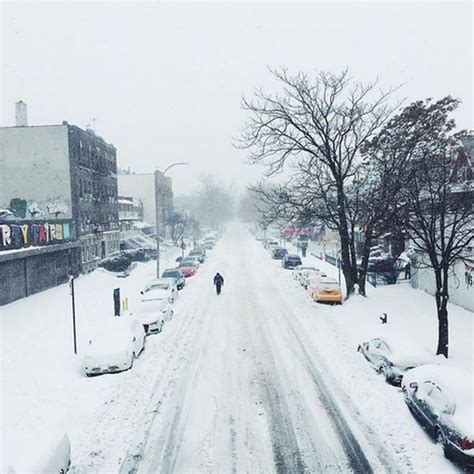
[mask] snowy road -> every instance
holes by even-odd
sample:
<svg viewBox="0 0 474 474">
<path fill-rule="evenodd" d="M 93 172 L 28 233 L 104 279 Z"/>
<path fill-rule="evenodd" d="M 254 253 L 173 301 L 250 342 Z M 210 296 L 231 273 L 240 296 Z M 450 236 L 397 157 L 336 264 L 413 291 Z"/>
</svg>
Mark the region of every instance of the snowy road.
<svg viewBox="0 0 474 474">
<path fill-rule="evenodd" d="M 340 410 L 337 381 L 330 375 L 291 307 L 281 296 L 282 289 L 273 284 L 272 272 L 277 271 L 263 251 L 250 237 L 240 230 L 222 241 L 201 270 L 188 295 L 182 294 L 181 323 L 170 329 L 174 332 L 163 342 L 162 351 L 169 356 L 157 360 L 150 377 L 155 379 L 144 414 L 136 427 L 136 432 L 121 466 L 122 472 L 271 472 L 378 472 L 390 470 L 390 458 L 378 440 L 369 438 L 365 428 Z M 218 298 L 209 283 L 217 270 L 225 276 L 224 292 Z M 192 300 L 192 307 L 186 305 L 185 298 Z"/>
<path fill-rule="evenodd" d="M 146 348 L 129 371 L 87 379 L 82 370 L 82 359 L 89 335 L 102 320 L 111 317 L 113 289 L 120 285 L 123 296 L 129 298 L 131 309 L 138 302 L 140 289 L 154 277 L 155 262 L 140 264 L 126 280 L 100 270 L 77 279 L 78 356 L 71 353 L 70 296 L 66 284 L 4 307 L 1 313 L 3 374 L 2 407 L 2 429 L 10 441 L 37 433 L 44 420 L 62 419 L 72 447 L 71 474 L 157 473 L 326 472 L 353 472 L 448 473 L 460 471 L 442 456 L 441 449 L 424 433 L 409 412 L 398 389 L 385 384 L 356 351 L 357 344 L 372 331 L 380 331 L 378 316 L 390 300 L 404 298 L 407 316 L 419 313 L 432 302 L 429 296 L 406 287 L 379 289 L 369 299 L 355 298 L 340 307 L 316 305 L 284 269 L 239 224 L 229 228 L 196 276 L 190 279 L 174 305 L 175 317 L 165 325 L 163 333 L 147 338 Z M 472 350 L 469 333 L 470 314 L 452 308 L 459 326 L 452 334 L 459 361 L 471 360 Z M 222 295 L 216 297 L 211 280 L 217 270 L 226 277 Z M 392 330 L 402 323 L 404 314 L 392 310 Z M 172 249 L 164 256 L 164 266 L 173 265 L 176 251 Z M 425 337 L 429 325 L 419 322 L 418 338 Z M 309 256 L 305 264 L 325 265 Z"/>
</svg>

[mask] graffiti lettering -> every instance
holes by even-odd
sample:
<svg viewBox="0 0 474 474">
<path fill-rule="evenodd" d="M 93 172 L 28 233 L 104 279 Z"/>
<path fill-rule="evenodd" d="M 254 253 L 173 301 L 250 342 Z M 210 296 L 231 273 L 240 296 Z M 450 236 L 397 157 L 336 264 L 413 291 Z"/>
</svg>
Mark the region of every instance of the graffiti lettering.
<svg viewBox="0 0 474 474">
<path fill-rule="evenodd" d="M 32 223 L 28 224 L 0 224 L 0 251 L 3 250 L 27 247 L 31 245 L 37 246 L 41 245 L 45 245 L 49 243 L 57 243 L 70 240 L 71 234 L 70 223 Z"/>
</svg>

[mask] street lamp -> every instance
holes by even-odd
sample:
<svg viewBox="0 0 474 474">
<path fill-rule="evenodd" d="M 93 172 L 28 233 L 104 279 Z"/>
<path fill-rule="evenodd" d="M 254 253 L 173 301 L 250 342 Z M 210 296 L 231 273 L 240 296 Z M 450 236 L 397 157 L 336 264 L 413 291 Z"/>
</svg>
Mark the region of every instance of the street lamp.
<svg viewBox="0 0 474 474">
<path fill-rule="evenodd" d="M 160 210 L 159 206 L 160 202 L 159 200 L 160 184 L 160 172 L 156 169 L 154 173 L 155 181 L 155 207 L 156 229 L 156 235 L 157 257 L 157 278 L 161 277 L 160 276 L 160 230 L 159 232 L 160 224 Z M 173 167 L 183 165 L 188 165 L 188 162 L 175 162 L 167 167 L 161 174 L 164 178 L 165 173 Z"/>
</svg>

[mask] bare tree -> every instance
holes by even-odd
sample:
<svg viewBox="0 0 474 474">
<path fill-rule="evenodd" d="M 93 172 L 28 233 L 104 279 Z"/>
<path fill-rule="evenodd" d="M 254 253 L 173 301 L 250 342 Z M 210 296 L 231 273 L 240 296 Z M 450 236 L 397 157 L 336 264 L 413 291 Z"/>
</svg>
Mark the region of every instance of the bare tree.
<svg viewBox="0 0 474 474">
<path fill-rule="evenodd" d="M 453 132 L 456 124 L 449 117 L 450 113 L 457 108 L 459 101 L 448 96 L 436 102 L 429 100 L 415 102 L 405 109 L 389 123 L 369 147 L 372 155 L 386 158 L 402 167 L 404 180 L 396 215 L 400 226 L 406 230 L 419 254 L 417 267 L 430 267 L 434 271 L 436 290 L 435 296 L 438 320 L 438 337 L 437 354 L 448 356 L 449 341 L 447 304 L 449 299 L 449 275 L 455 264 L 465 257 L 465 253 L 473 239 L 473 227 L 474 217 L 473 204 L 474 192 L 471 183 L 457 175 L 463 152 L 457 136 Z"/>
<path fill-rule="evenodd" d="M 221 227 L 222 223 L 227 221 L 233 217 L 234 209 L 232 190 L 227 189 L 222 185 L 211 175 L 202 176 L 200 188 L 197 193 L 196 198 L 198 204 L 197 209 L 197 213 L 200 223 L 210 228 L 217 229 Z"/>
<path fill-rule="evenodd" d="M 346 189 L 358 169 L 360 148 L 387 120 L 393 110 L 386 103 L 393 91 L 384 92 L 377 89 L 377 82 L 365 85 L 353 81 L 346 70 L 338 75 L 320 72 L 311 78 L 302 73 L 291 75 L 285 70 L 271 72 L 282 88 L 282 92 L 273 94 L 258 89 L 253 100 L 243 100 L 243 109 L 249 112 L 249 118 L 237 146 L 250 150 L 249 162 L 266 165 L 266 176 L 270 177 L 280 173 L 286 168 L 295 177 L 300 189 L 293 187 L 292 191 L 309 205 L 324 211 L 327 220 L 339 233 L 341 244 L 341 259 L 348 295 L 352 294 L 357 277 L 357 267 L 353 233 L 354 225 L 350 223 Z"/>
</svg>

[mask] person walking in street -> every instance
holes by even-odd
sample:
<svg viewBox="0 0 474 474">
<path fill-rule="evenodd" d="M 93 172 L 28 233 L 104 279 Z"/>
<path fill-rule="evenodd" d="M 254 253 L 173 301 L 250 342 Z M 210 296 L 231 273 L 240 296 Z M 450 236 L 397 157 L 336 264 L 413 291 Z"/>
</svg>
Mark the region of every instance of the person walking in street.
<svg viewBox="0 0 474 474">
<path fill-rule="evenodd" d="M 216 288 L 216 292 L 219 296 L 221 292 L 221 288 L 224 284 L 224 279 L 220 273 L 216 273 L 216 274 L 213 281 Z"/>
</svg>

